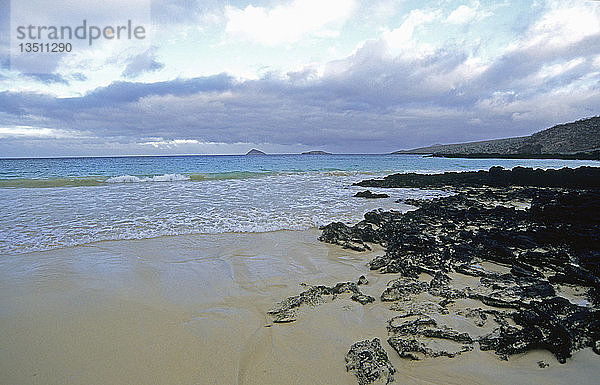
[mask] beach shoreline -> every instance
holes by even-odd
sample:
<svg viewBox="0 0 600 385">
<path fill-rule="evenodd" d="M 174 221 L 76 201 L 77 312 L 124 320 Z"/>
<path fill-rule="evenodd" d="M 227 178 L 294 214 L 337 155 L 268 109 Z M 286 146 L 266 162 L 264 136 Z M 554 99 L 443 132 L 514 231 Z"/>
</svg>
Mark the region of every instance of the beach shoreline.
<svg viewBox="0 0 600 385">
<path fill-rule="evenodd" d="M 301 310 L 297 321 L 292 324 L 274 324 L 267 312 L 275 303 L 302 290 L 301 283 L 312 285 L 354 281 L 364 274 L 370 283 L 360 286 L 365 294 L 376 296 L 397 274 L 381 275 L 368 270 L 366 263 L 383 250 L 374 245 L 371 252 L 356 252 L 317 241 L 320 230 L 313 230 L 174 236 L 142 240 L 104 241 L 88 245 L 27 254 L 12 259 L 2 258 L 2 337 L 1 382 L 59 384 L 92 383 L 176 383 L 255 384 L 277 383 L 320 384 L 356 384 L 355 376 L 343 368 L 344 355 L 353 342 L 369 338 L 386 339 L 386 320 L 395 313 L 380 301 L 363 306 L 351 300 L 347 295 Z M 506 383 L 508 378 L 520 383 L 563 383 L 576 372 L 579 384 L 593 383 L 596 359 L 590 348 L 577 352 L 567 366 L 559 365 L 548 351 L 535 351 L 502 361 L 492 352 L 478 352 L 457 357 L 418 361 L 404 361 L 387 345 L 387 353 L 397 370 L 396 379 L 409 384 L 444 382 L 457 384 Z M 541 359 L 551 365 L 542 371 L 537 364 Z"/>
<path fill-rule="evenodd" d="M 302 231 L 279 231 L 268 233 L 238 233 L 172 236 L 141 240 L 104 241 L 86 245 L 20 255 L 16 258 L 3 257 L 1 270 L 2 312 L 2 353 L 0 383 L 265 383 L 265 376 L 251 371 L 256 365 L 270 368 L 272 373 L 278 372 L 277 360 L 261 360 L 252 353 L 268 347 L 266 332 L 276 329 L 264 327 L 271 322 L 265 311 L 281 296 L 290 295 L 297 291 L 301 282 L 312 283 L 354 278 L 362 262 L 362 257 L 316 241 L 318 229 Z M 304 371 L 294 366 L 299 362 L 290 358 L 292 365 L 287 376 L 301 376 Z"/>
</svg>

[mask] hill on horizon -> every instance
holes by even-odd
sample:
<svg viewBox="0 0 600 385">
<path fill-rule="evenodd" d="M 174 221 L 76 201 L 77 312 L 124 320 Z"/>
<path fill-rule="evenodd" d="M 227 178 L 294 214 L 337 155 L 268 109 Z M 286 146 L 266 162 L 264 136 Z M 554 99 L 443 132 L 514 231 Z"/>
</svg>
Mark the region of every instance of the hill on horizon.
<svg viewBox="0 0 600 385">
<path fill-rule="evenodd" d="M 245 154 L 248 155 L 266 155 L 266 153 L 262 151 L 255 149 L 251 149 Z"/>
<path fill-rule="evenodd" d="M 600 115 L 568 123 L 556 125 L 528 136 L 453 144 L 440 144 L 408 150 L 396 151 L 392 154 L 435 154 L 439 155 L 474 154 L 495 154 L 508 155 L 527 154 L 531 155 L 540 154 L 571 154 L 600 150 Z"/>
</svg>

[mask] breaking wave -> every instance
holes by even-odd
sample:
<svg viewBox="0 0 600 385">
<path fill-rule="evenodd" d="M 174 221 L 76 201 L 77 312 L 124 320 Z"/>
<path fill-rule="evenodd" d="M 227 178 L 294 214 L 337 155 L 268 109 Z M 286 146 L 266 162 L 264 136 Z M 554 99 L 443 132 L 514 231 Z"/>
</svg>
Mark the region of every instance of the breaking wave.
<svg viewBox="0 0 600 385">
<path fill-rule="evenodd" d="M 131 183 L 154 182 L 167 182 L 182 181 L 186 181 L 190 180 L 190 177 L 180 174 L 164 174 L 162 175 L 153 176 L 149 177 L 142 177 L 127 175 L 118 176 L 109 178 L 104 181 L 107 183 Z"/>
<path fill-rule="evenodd" d="M 180 173 L 156 175 L 122 175 L 110 177 L 102 176 L 68 177 L 36 179 L 38 178 L 22 178 L 0 179 L 0 188 L 41 188 L 66 187 L 99 186 L 110 184 L 135 183 L 166 182 L 194 182 L 259 178 L 268 176 L 303 175 L 307 174 L 338 177 L 347 176 L 365 175 L 365 176 L 378 174 L 379 173 L 356 171 L 303 171 L 269 172 L 231 171 L 232 172 L 208 173 L 200 173 L 180 174 Z"/>
</svg>

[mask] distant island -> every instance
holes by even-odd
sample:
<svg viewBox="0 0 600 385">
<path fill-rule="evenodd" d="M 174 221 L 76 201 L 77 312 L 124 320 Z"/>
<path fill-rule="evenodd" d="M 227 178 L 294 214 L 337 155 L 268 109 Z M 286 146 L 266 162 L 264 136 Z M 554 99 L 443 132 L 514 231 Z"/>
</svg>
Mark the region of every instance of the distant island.
<svg viewBox="0 0 600 385">
<path fill-rule="evenodd" d="M 314 150 L 312 151 L 302 152 L 301 155 L 331 155 L 333 154 L 324 151 Z"/>
<path fill-rule="evenodd" d="M 600 159 L 600 117 L 593 117 L 569 123 L 557 125 L 533 134 L 529 136 L 455 144 L 439 144 L 431 146 L 393 152 L 393 154 L 429 154 L 440 157 L 491 158 L 542 158 L 577 159 Z"/>
<path fill-rule="evenodd" d="M 267 155 L 264 152 L 256 149 L 252 149 L 245 154 L 247 155 Z"/>
<path fill-rule="evenodd" d="M 301 155 L 331 155 L 333 154 L 324 151 L 316 150 L 311 150 L 313 151 L 302 152 Z M 246 155 L 268 155 L 264 152 L 256 149 L 252 149 L 245 154 Z"/>
</svg>

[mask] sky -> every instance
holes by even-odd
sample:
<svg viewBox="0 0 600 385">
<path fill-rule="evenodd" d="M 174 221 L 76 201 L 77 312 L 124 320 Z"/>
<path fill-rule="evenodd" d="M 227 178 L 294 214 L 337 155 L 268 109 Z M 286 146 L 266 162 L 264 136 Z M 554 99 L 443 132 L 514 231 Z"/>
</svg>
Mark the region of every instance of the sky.
<svg viewBox="0 0 600 385">
<path fill-rule="evenodd" d="M 525 1 L 300 0 L 284 1 L 136 0 L 121 1 L 57 0 L 49 8 L 47 0 L 0 0 L 0 157 L 92 156 L 180 154 L 241 154 L 254 147 L 270 153 L 295 153 L 312 149 L 339 153 L 384 153 L 440 143 L 452 143 L 528 135 L 559 123 L 600 115 L 600 1 Z M 84 19 L 102 26 L 120 23 L 124 17 L 146 27 L 144 40 L 98 39 L 92 43 L 74 41 L 72 53 L 35 55 L 16 54 L 16 27 L 25 23 L 78 26 Z"/>
</svg>

